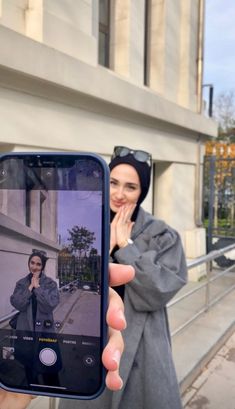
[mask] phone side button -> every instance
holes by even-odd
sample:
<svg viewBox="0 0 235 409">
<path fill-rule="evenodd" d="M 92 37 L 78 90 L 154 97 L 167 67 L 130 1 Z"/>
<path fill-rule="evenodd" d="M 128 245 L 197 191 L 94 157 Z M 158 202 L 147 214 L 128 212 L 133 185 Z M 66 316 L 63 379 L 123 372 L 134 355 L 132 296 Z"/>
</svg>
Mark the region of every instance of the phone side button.
<svg viewBox="0 0 235 409">
<path fill-rule="evenodd" d="M 41 350 L 39 354 L 39 358 L 42 364 L 44 364 L 46 366 L 51 366 L 55 364 L 57 360 L 57 355 L 55 351 L 53 349 L 49 348 L 45 348 Z"/>
</svg>

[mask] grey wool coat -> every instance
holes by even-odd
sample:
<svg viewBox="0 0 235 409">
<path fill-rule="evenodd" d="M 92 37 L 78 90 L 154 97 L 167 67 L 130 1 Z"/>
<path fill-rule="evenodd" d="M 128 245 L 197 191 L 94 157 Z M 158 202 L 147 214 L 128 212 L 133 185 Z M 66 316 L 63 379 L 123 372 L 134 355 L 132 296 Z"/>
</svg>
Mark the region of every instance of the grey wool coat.
<svg viewBox="0 0 235 409">
<path fill-rule="evenodd" d="M 178 233 L 162 221 L 156 219 L 151 215 L 140 208 L 132 233 L 134 243 L 118 250 L 115 254 L 116 261 L 121 264 L 130 264 L 134 266 L 136 273 L 134 280 L 125 286 L 125 313 L 127 321 L 127 328 L 124 332 L 125 347 L 120 366 L 120 373 L 124 382 L 123 389 L 115 393 L 106 389 L 100 397 L 92 401 L 78 401 L 61 399 L 59 409 L 182 409 L 179 389 L 172 357 L 170 335 L 167 316 L 166 305 L 177 292 L 187 282 L 187 268 L 180 238 Z"/>
<path fill-rule="evenodd" d="M 17 330 L 34 331 L 33 319 L 32 306 L 32 293 L 28 288 L 30 283 L 29 274 L 27 276 L 17 281 L 13 294 L 11 295 L 10 302 L 20 313 L 17 320 Z M 49 277 L 48 278 L 43 272 L 39 280 L 40 287 L 34 290 L 37 302 L 36 320 L 42 323 L 46 320 L 50 320 L 53 325 L 53 311 L 59 303 L 59 293 L 58 288 L 56 282 Z M 54 329 L 52 324 L 52 327 L 48 328 L 37 326 L 35 328 L 36 331 L 50 332 Z"/>
</svg>

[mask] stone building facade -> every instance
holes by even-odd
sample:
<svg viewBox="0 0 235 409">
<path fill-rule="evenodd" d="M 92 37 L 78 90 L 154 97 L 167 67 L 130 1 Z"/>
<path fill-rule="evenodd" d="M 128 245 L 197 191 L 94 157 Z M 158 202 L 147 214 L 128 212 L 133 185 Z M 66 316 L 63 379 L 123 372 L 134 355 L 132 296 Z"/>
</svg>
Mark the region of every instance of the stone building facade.
<svg viewBox="0 0 235 409">
<path fill-rule="evenodd" d="M 11 0 L 0 0 L 0 151 L 91 151 L 100 154 L 108 161 L 115 145 L 123 145 L 152 152 L 154 167 L 151 191 L 145 202 L 145 208 L 164 220 L 180 232 L 188 260 L 205 254 L 205 232 L 201 223 L 202 164 L 205 140 L 216 135 L 216 123 L 202 114 L 204 0 Z M 190 274 L 192 279 L 198 278 L 200 272 L 196 270 Z"/>
</svg>

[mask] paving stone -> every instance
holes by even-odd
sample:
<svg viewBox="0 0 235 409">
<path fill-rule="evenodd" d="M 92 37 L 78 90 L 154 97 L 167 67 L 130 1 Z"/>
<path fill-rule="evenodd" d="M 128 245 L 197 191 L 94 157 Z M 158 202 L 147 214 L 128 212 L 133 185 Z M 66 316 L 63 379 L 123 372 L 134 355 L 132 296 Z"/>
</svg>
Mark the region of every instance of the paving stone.
<svg viewBox="0 0 235 409">
<path fill-rule="evenodd" d="M 217 354 L 209 363 L 207 366 L 208 370 L 211 372 L 212 372 L 223 363 L 224 357 Z"/>
<path fill-rule="evenodd" d="M 229 349 L 225 344 L 224 347 L 222 347 L 218 353 L 218 355 L 223 356 L 224 356 L 228 353 Z"/>
<path fill-rule="evenodd" d="M 230 348 L 225 356 L 225 359 L 229 361 L 235 362 L 235 347 L 231 348 Z"/>
<path fill-rule="evenodd" d="M 210 402 L 207 397 L 203 396 L 198 394 L 189 404 L 189 405 L 184 408 L 186 409 L 210 409 Z"/>
<path fill-rule="evenodd" d="M 233 335 L 221 350 L 216 355 L 207 366 L 207 370 L 202 373 L 193 384 L 193 388 L 197 387 L 197 391 L 190 400 L 183 401 L 185 409 L 235 409 L 235 336 Z"/>
<path fill-rule="evenodd" d="M 193 396 L 195 395 L 197 391 L 194 387 L 190 387 L 184 394 L 182 397 L 182 403 L 184 408 L 191 399 L 192 401 Z"/>
<path fill-rule="evenodd" d="M 198 388 L 199 390 L 204 383 L 205 383 L 208 378 L 210 374 L 210 371 L 208 369 L 204 369 L 202 373 L 199 376 L 193 384 L 193 387 L 198 390 Z"/>
</svg>

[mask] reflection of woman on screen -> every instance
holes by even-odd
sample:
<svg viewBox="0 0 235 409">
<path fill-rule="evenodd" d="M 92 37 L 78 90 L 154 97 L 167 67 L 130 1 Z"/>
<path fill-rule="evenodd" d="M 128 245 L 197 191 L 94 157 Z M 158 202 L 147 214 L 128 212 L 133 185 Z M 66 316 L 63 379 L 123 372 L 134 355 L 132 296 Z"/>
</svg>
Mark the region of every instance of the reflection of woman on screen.
<svg viewBox="0 0 235 409">
<path fill-rule="evenodd" d="M 47 260 L 46 256 L 39 251 L 35 251 L 30 256 L 28 262 L 29 274 L 17 282 L 13 293 L 10 298 L 11 304 L 20 312 L 18 316 L 16 328 L 17 330 L 50 332 L 54 330 L 53 311 L 59 303 L 59 293 L 56 282 L 45 275 L 44 271 Z"/>
</svg>

